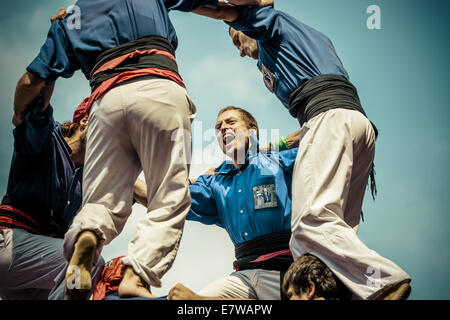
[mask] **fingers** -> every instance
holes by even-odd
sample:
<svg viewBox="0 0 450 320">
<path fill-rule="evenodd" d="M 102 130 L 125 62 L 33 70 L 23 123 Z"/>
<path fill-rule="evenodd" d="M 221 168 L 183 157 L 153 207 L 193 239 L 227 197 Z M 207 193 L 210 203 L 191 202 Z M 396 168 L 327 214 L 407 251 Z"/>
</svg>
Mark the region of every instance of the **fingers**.
<svg viewBox="0 0 450 320">
<path fill-rule="evenodd" d="M 20 125 L 25 119 L 25 117 L 23 116 L 14 114 L 13 118 L 12 119 L 12 124 L 16 127 Z"/>
<path fill-rule="evenodd" d="M 258 6 L 261 7 L 271 6 L 274 7 L 274 0 L 259 0 L 258 2 Z"/>
<path fill-rule="evenodd" d="M 215 168 L 213 168 L 209 169 L 206 173 L 205 171 L 205 175 L 214 175 L 218 174 L 215 170 Z"/>
<path fill-rule="evenodd" d="M 52 22 L 58 19 L 60 20 L 64 19 L 67 15 L 66 9 L 65 8 L 61 8 L 57 13 L 50 18 L 51 23 Z"/>
</svg>

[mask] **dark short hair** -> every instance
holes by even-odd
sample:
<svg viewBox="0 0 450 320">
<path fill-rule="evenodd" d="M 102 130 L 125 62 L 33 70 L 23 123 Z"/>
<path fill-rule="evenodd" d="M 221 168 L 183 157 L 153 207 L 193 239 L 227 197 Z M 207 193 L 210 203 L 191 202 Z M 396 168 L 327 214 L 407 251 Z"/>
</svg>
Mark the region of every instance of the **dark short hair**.
<svg viewBox="0 0 450 320">
<path fill-rule="evenodd" d="M 241 115 L 243 119 L 246 124 L 248 129 L 255 128 L 256 127 L 258 139 L 259 137 L 259 128 L 258 124 L 256 120 L 251 113 L 241 108 L 233 106 L 227 106 L 219 111 L 218 116 L 218 117 L 225 112 L 232 110 L 234 110 L 238 111 Z"/>
<path fill-rule="evenodd" d="M 292 263 L 285 275 L 283 280 L 282 289 L 286 295 L 290 285 L 292 285 L 295 293 L 298 294 L 306 292 L 311 285 L 314 284 L 317 296 L 324 298 L 327 300 L 350 300 L 351 296 L 351 293 L 348 289 L 319 258 L 310 254 L 305 254 Z"/>
<path fill-rule="evenodd" d="M 75 133 L 79 126 L 79 124 L 77 124 L 70 130 L 70 128 L 72 124 L 72 122 L 70 121 L 65 121 L 67 122 L 63 122 L 61 125 L 63 136 L 68 138 L 72 137 L 74 133 Z M 69 130 L 70 131 L 70 135 L 69 132 Z"/>
</svg>

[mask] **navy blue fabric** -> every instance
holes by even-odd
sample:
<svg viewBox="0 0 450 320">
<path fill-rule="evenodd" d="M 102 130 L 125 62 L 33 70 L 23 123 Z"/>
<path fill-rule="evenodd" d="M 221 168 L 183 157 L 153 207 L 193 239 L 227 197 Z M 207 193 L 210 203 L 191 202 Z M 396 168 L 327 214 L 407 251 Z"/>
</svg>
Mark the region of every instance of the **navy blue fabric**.
<svg viewBox="0 0 450 320">
<path fill-rule="evenodd" d="M 216 225 L 226 229 L 234 245 L 242 243 L 267 234 L 289 230 L 291 226 L 291 189 L 293 169 L 298 148 L 276 153 L 261 153 L 253 154 L 249 152 L 247 163 L 238 169 L 235 168 L 232 162 L 225 162 L 217 169 L 218 175 L 201 175 L 196 182 L 190 186 L 190 191 L 192 200 L 191 209 L 187 216 L 188 220 L 196 221 L 209 225 Z M 264 208 L 255 208 L 255 188 L 274 185 L 276 198 L 276 206 Z"/>
<path fill-rule="evenodd" d="M 121 298 L 119 297 L 118 292 L 114 292 L 104 296 L 106 297 L 102 300 L 115 300 L 132 301 L 136 301 L 140 300 L 142 301 L 147 300 L 145 301 L 160 300 L 167 300 L 167 296 L 160 297 L 154 298 L 147 298 L 137 297 Z"/>
<path fill-rule="evenodd" d="M 95 0 L 78 0 L 75 5 L 79 8 L 79 29 L 76 28 L 77 11 L 73 11 L 63 20 L 55 20 L 50 27 L 47 38 L 38 55 L 26 70 L 34 72 L 51 84 L 60 76 L 67 78 L 71 77 L 75 71 L 81 69 L 88 80 L 97 56 L 105 50 L 113 48 L 121 44 L 147 36 L 159 36 L 168 40 L 176 50 L 178 42 L 175 30 L 169 18 L 168 11 L 176 10 L 189 12 L 203 5 L 212 7 L 217 6 L 217 0 Z"/>
<path fill-rule="evenodd" d="M 316 76 L 324 74 L 342 76 L 348 79 L 348 74 L 338 56 L 330 39 L 320 32 L 302 23 L 288 14 L 270 7 L 261 8 L 239 7 L 240 14 L 237 20 L 228 24 L 235 29 L 258 41 L 259 56 L 258 67 L 262 72 L 263 65 L 273 74 L 275 79 L 273 91 L 286 108 L 289 108 L 289 96 L 306 81 Z M 263 77 L 269 77 L 265 73 Z"/>
<path fill-rule="evenodd" d="M 49 215 L 52 209 L 54 215 L 63 219 L 68 228 L 81 204 L 82 198 L 81 194 L 82 190 L 82 168 L 76 168 L 70 157 L 72 151 L 65 141 L 60 124 L 54 121 L 51 104 L 45 112 L 41 114 L 42 99 L 38 102 L 34 103 L 24 122 L 13 130 L 14 140 L 14 148 L 7 189 L 7 195 L 27 202 L 28 206 L 39 208 L 40 213 L 45 212 Z M 25 212 L 33 217 L 33 212 Z"/>
</svg>

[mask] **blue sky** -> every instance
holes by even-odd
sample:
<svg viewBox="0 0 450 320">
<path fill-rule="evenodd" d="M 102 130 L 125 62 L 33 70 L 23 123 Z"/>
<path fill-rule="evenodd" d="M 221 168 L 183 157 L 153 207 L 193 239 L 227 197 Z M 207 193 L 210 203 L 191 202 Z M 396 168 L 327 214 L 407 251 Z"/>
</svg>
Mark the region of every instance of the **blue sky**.
<svg viewBox="0 0 450 320">
<path fill-rule="evenodd" d="M 359 236 L 368 246 L 395 262 L 412 276 L 412 299 L 450 299 L 450 264 L 449 235 L 450 217 L 447 203 L 450 187 L 448 164 L 450 156 L 449 140 L 448 75 L 450 70 L 448 37 L 450 4 L 447 0 L 420 1 L 412 0 L 381 1 L 351 0 L 277 0 L 276 7 L 325 33 L 332 40 L 340 57 L 359 91 L 362 103 L 370 118 L 380 129 L 375 161 L 379 194 L 375 202 L 366 194 L 364 206 L 365 222 L 361 224 Z M 279 129 L 281 134 L 289 134 L 297 129 L 297 122 L 289 116 L 277 99 L 266 90 L 253 60 L 240 58 L 228 37 L 226 24 L 190 14 L 171 12 L 171 18 L 177 30 L 180 44 L 177 53 L 180 71 L 188 87 L 189 94 L 198 107 L 197 126 L 202 125 L 204 131 L 213 127 L 218 110 L 227 105 L 241 106 L 253 113 L 262 129 Z M 73 1 L 17 1 L 0 3 L 0 27 L 4 32 L 0 34 L 0 68 L 2 75 L 0 90 L 0 193 L 5 194 L 13 143 L 11 119 L 14 89 L 17 81 L 42 45 L 49 27 L 49 17 L 61 7 L 68 7 Z M 163 287 L 155 290 L 155 294 L 165 294 L 175 282 L 182 282 L 196 291 L 207 283 L 230 272 L 233 258 L 233 247 L 223 230 L 188 222 L 178 256 L 173 267 L 163 280 Z M 89 92 L 88 84 L 83 75 L 79 72 L 71 79 L 61 79 L 57 83 L 52 101 L 55 111 L 55 118 L 60 121 L 71 119 L 74 108 Z M 143 216 L 145 210 L 137 204 L 122 235 L 105 248 L 104 255 L 109 258 L 125 254 L 137 220 Z M 381 8 L 382 30 L 370 30 L 366 27 L 367 7 L 374 4 Z M 195 176 L 212 166 L 212 162 L 193 166 L 191 175 Z M 212 142 L 204 141 L 204 147 Z"/>
</svg>

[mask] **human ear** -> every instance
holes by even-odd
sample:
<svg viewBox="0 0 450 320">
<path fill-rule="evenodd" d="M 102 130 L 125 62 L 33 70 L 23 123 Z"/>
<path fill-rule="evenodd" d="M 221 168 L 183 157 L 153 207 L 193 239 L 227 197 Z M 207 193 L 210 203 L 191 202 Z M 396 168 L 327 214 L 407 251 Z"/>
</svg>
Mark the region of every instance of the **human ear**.
<svg viewBox="0 0 450 320">
<path fill-rule="evenodd" d="M 80 122 L 80 127 L 81 131 L 85 130 L 87 126 L 88 122 L 88 118 L 83 118 Z"/>
<path fill-rule="evenodd" d="M 311 283 L 307 291 L 307 296 L 308 300 L 314 300 L 318 297 L 316 295 L 316 291 L 315 284 L 313 283 Z"/>
</svg>

